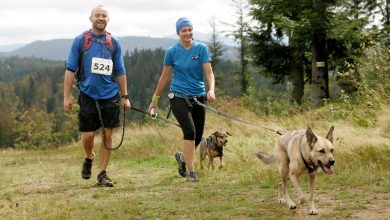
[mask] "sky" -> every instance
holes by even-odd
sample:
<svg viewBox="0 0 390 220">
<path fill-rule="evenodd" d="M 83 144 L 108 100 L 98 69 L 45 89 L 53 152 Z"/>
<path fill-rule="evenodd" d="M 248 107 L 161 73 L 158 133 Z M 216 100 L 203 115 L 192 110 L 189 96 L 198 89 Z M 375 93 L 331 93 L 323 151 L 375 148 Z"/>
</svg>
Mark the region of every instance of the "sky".
<svg viewBox="0 0 390 220">
<path fill-rule="evenodd" d="M 214 15 L 217 22 L 217 31 L 226 30 L 230 28 L 218 22 L 222 21 L 226 23 L 235 24 L 236 20 L 236 14 L 235 9 L 231 0 L 114 0 L 102 0 L 98 1 L 94 0 L 1 0 L 0 13 L 0 45 L 24 44 L 39 40 L 43 40 L 67 38 L 72 38 L 86 30 L 90 29 L 91 25 L 89 18 L 92 8 L 97 5 L 104 5 L 108 10 L 110 19 L 107 30 L 116 36 L 139 36 L 162 37 L 169 35 L 175 34 L 175 23 L 178 18 L 183 17 L 188 17 L 193 23 L 195 32 L 210 33 L 211 31 L 210 21 Z"/>
</svg>

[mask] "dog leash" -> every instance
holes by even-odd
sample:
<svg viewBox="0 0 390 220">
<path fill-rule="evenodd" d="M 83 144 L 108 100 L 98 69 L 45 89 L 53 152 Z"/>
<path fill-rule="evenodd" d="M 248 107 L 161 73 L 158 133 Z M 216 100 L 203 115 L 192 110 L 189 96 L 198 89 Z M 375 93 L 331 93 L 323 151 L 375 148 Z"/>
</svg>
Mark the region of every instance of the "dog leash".
<svg viewBox="0 0 390 220">
<path fill-rule="evenodd" d="M 151 116 L 148 112 L 142 110 L 134 107 L 132 105 L 131 109 L 138 112 L 142 113 L 149 116 L 153 118 L 156 118 L 163 121 L 174 125 L 180 127 L 180 125 L 169 120 L 161 117 L 157 115 L 155 117 Z"/>
<path fill-rule="evenodd" d="M 123 109 L 123 121 L 122 134 L 120 142 L 117 146 L 113 148 L 109 147 L 106 145 L 105 136 L 105 129 L 104 124 L 102 118 L 101 110 L 100 105 L 98 101 L 98 100 L 95 101 L 96 105 L 96 108 L 98 112 L 99 120 L 101 124 L 102 128 L 103 136 L 103 146 L 108 150 L 116 150 L 120 148 L 123 142 L 125 129 L 125 109 Z"/>
<path fill-rule="evenodd" d="M 273 129 L 262 126 L 255 123 L 249 122 L 244 120 L 237 117 L 234 117 L 217 110 L 204 104 L 200 102 L 194 97 L 193 99 L 196 104 L 203 107 L 204 108 L 209 110 L 223 117 L 228 118 L 232 120 L 234 120 L 245 124 L 250 125 L 267 130 L 274 132 L 279 135 L 283 135 L 284 134 L 280 131 L 277 131 Z"/>
</svg>

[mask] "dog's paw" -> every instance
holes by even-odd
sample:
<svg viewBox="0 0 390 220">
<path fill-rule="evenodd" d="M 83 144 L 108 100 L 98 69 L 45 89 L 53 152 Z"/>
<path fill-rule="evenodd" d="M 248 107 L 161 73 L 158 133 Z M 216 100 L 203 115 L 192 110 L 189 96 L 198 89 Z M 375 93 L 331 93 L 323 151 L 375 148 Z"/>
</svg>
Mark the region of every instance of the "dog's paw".
<svg viewBox="0 0 390 220">
<path fill-rule="evenodd" d="M 301 197 L 299 200 L 300 205 L 301 204 L 304 204 L 306 201 L 305 197 Z"/>
<path fill-rule="evenodd" d="M 287 204 L 290 210 L 291 209 L 296 209 L 296 204 L 291 201 L 287 203 Z"/>
<path fill-rule="evenodd" d="M 315 206 L 313 205 L 311 205 L 309 209 L 309 214 L 311 215 L 315 215 L 319 214 L 319 213 Z"/>
<path fill-rule="evenodd" d="M 286 204 L 286 203 L 285 199 L 281 198 L 278 199 L 278 200 L 280 204 Z"/>
</svg>

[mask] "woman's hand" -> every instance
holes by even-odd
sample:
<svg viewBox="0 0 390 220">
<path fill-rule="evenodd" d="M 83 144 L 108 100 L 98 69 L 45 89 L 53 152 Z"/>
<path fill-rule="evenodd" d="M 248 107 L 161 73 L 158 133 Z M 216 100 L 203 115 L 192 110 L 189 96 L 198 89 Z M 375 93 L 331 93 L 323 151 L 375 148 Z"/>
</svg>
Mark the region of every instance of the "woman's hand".
<svg viewBox="0 0 390 220">
<path fill-rule="evenodd" d="M 209 90 L 207 94 L 207 100 L 208 102 L 212 102 L 216 99 L 214 91 Z"/>
<path fill-rule="evenodd" d="M 152 101 L 149 106 L 148 111 L 149 115 L 150 114 L 152 109 L 155 109 L 156 111 L 157 107 L 157 103 Z"/>
</svg>

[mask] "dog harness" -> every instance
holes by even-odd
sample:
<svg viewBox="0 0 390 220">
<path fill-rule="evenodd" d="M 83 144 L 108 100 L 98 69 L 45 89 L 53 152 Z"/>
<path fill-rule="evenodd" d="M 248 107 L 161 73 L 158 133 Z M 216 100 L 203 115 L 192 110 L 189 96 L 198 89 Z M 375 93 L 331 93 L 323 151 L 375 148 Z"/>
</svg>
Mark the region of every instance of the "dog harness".
<svg viewBox="0 0 390 220">
<path fill-rule="evenodd" d="M 309 165 L 309 164 L 305 159 L 303 156 L 301 148 L 302 147 L 301 142 L 302 144 L 302 139 L 305 134 L 304 133 L 301 137 L 300 142 L 300 151 L 301 157 L 305 165 L 308 170 L 308 172 L 309 174 L 314 172 L 316 171 L 318 167 L 314 165 L 315 164 L 311 161 L 309 161 L 313 164 L 311 165 Z"/>
<path fill-rule="evenodd" d="M 219 147 L 216 142 L 215 144 L 213 141 L 213 137 L 212 136 L 208 136 L 210 137 L 206 138 L 206 144 L 209 145 L 210 143 L 214 145 L 215 147 L 215 149 L 218 154 L 217 156 L 220 157 L 223 155 L 223 147 Z"/>
</svg>

